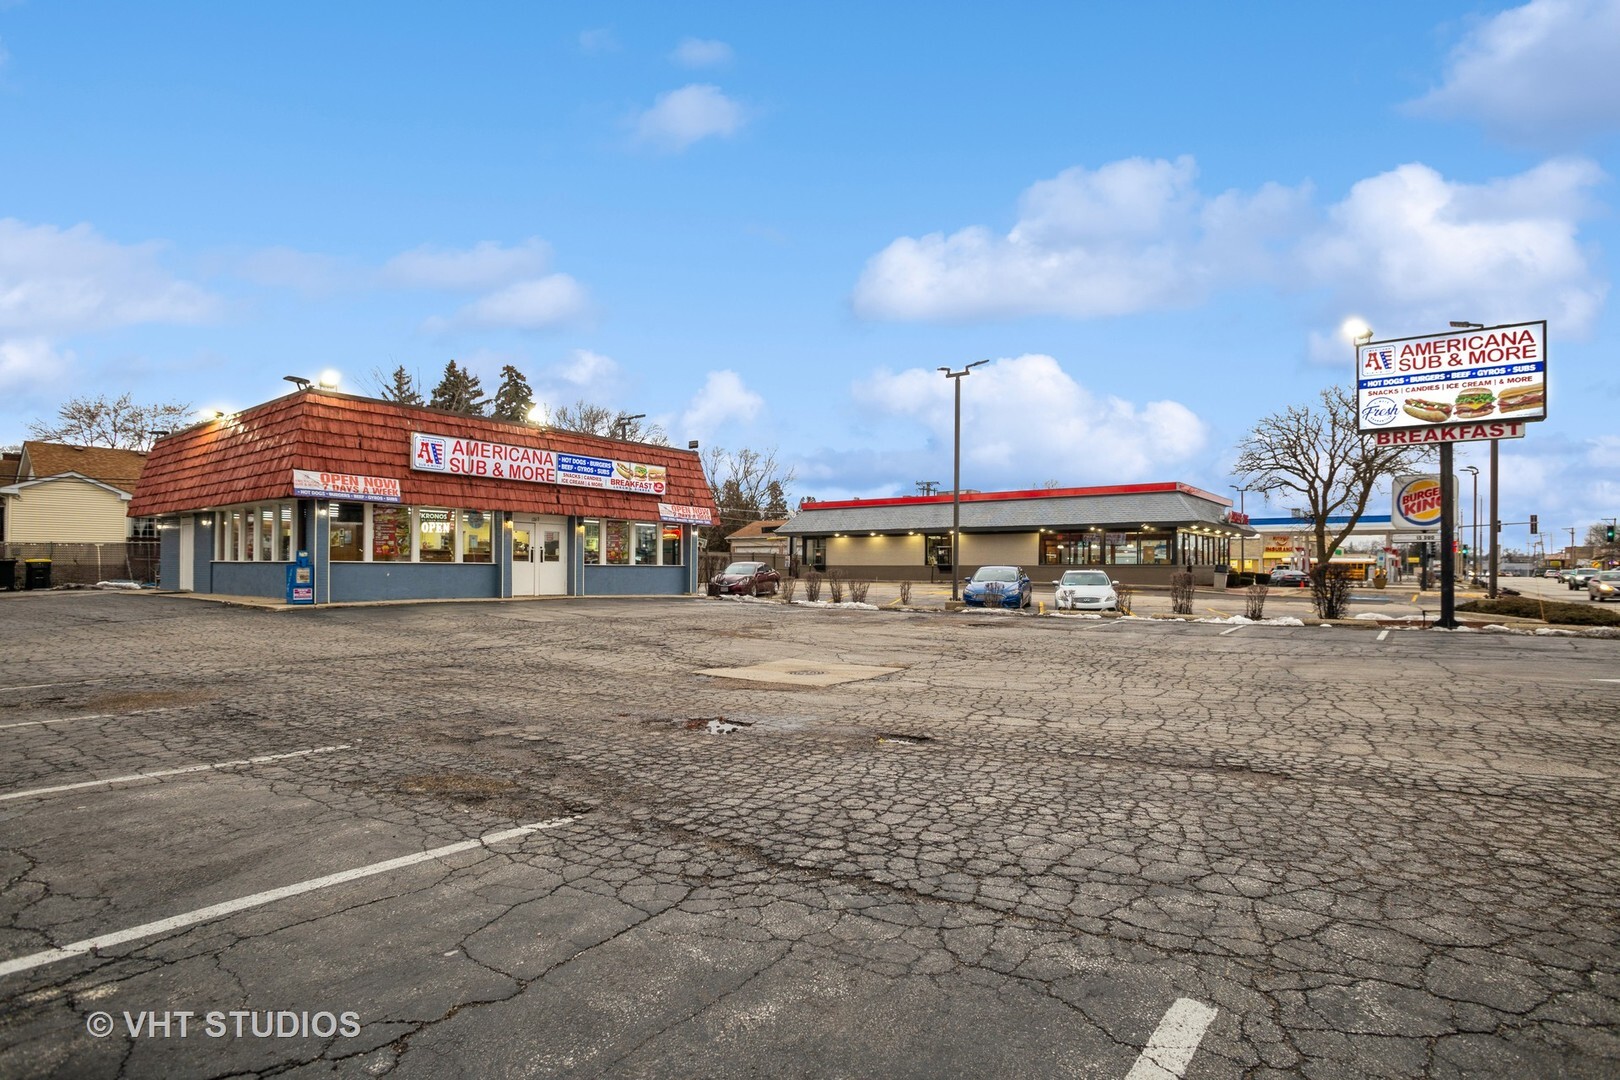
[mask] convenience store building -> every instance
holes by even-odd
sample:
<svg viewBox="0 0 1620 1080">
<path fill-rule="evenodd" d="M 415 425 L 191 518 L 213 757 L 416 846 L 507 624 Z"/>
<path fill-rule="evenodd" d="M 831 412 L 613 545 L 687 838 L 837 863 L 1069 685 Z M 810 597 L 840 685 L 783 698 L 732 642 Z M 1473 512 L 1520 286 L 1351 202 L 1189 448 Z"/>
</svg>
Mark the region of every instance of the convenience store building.
<svg viewBox="0 0 1620 1080">
<path fill-rule="evenodd" d="M 306 590 L 297 597 L 313 603 L 561 595 L 678 595 L 698 592 L 697 529 L 714 521 L 715 508 L 696 450 L 630 442 L 329 392 L 311 388 L 163 437 L 153 446 L 128 514 L 159 518 L 161 589 L 232 596 L 290 599 L 294 579 Z"/>
</svg>

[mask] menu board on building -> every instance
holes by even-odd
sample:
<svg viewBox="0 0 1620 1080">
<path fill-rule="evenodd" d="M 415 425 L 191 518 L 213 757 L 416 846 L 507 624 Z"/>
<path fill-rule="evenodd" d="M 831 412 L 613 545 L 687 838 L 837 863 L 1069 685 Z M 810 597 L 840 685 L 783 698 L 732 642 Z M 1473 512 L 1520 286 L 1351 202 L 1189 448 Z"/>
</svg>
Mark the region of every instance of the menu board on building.
<svg viewBox="0 0 1620 1080">
<path fill-rule="evenodd" d="M 662 495 L 667 487 L 667 470 L 662 466 L 553 451 L 543 447 L 523 447 L 423 433 L 413 433 L 411 469 L 490 479 L 553 484 Z"/>
</svg>

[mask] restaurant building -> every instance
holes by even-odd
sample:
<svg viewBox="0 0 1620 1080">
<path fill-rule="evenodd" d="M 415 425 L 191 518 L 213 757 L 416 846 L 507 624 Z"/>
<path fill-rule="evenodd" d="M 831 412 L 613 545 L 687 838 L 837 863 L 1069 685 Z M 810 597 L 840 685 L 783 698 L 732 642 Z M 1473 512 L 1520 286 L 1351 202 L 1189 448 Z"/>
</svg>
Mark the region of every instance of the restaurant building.
<svg viewBox="0 0 1620 1080">
<path fill-rule="evenodd" d="M 980 565 L 1005 564 L 1021 566 L 1037 581 L 1072 567 L 1104 567 L 1116 581 L 1137 584 L 1169 584 L 1170 575 L 1191 565 L 1196 583 L 1209 584 L 1229 569 L 1233 541 L 1256 536 L 1228 500 L 1180 482 L 1077 488 L 963 493 L 960 498 L 960 577 L 970 576 Z M 875 580 L 950 580 L 953 495 L 937 495 L 802 503 L 797 514 L 776 532 L 791 538 L 794 563 L 798 567 Z"/>
<path fill-rule="evenodd" d="M 715 507 L 696 452 L 308 389 L 160 438 L 152 448 L 127 513 L 159 518 L 161 589 L 320 603 L 389 600 L 566 595 L 688 594 L 697 592 L 697 528 L 713 522 Z"/>
</svg>

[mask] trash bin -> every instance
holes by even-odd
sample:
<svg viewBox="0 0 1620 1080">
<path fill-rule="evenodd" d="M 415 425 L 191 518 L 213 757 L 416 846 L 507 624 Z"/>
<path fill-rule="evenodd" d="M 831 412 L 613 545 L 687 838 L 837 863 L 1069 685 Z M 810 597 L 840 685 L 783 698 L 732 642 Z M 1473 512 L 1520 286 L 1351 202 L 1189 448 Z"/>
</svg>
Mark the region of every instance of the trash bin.
<svg viewBox="0 0 1620 1080">
<path fill-rule="evenodd" d="M 30 590 L 51 588 L 51 559 L 25 559 L 24 564 L 25 569 L 24 580 L 24 587 Z"/>
<path fill-rule="evenodd" d="M 16 560 L 12 558 L 0 559 L 0 590 L 13 592 L 16 588 Z"/>
</svg>

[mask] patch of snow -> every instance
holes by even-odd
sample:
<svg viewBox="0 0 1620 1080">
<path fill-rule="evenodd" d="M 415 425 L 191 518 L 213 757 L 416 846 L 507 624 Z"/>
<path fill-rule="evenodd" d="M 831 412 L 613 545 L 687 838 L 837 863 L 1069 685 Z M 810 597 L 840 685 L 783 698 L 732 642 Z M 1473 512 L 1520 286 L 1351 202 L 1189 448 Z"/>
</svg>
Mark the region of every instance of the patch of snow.
<svg viewBox="0 0 1620 1080">
<path fill-rule="evenodd" d="M 106 580 L 97 582 L 95 587 L 106 589 L 138 589 L 142 588 L 140 583 L 132 580 L 124 579 L 119 579 L 115 580 Z"/>
<path fill-rule="evenodd" d="M 1573 631 L 1549 627 L 1542 627 L 1535 630 L 1534 634 L 1538 636 L 1579 636 Z"/>
<path fill-rule="evenodd" d="M 1293 617 L 1281 617 L 1261 620 L 1261 625 L 1282 626 L 1304 626 L 1303 620 Z"/>
<path fill-rule="evenodd" d="M 1367 612 L 1368 613 L 1360 613 L 1351 617 L 1358 620 L 1377 621 L 1395 621 L 1397 617 L 1384 614 Z"/>
<path fill-rule="evenodd" d="M 728 734 L 739 730 L 739 726 L 716 719 L 709 719 L 706 730 L 708 734 L 713 735 Z"/>
</svg>

